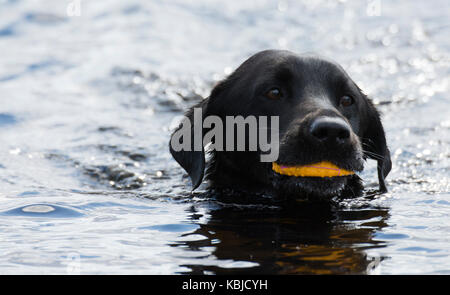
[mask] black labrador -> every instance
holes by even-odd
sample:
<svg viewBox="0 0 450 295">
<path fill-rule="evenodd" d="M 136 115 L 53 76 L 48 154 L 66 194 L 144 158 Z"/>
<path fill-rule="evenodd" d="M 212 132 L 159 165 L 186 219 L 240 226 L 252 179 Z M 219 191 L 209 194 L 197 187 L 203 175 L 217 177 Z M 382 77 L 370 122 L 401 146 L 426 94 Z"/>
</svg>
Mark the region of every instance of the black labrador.
<svg viewBox="0 0 450 295">
<path fill-rule="evenodd" d="M 379 114 L 371 101 L 359 88 L 339 65 L 334 62 L 315 56 L 299 55 L 283 50 L 266 50 L 253 55 L 226 78 L 214 87 L 209 97 L 202 101 L 187 112 L 186 117 L 194 130 L 194 109 L 200 110 L 203 119 L 208 116 L 215 116 L 225 121 L 227 116 L 257 116 L 278 117 L 278 133 L 279 143 L 276 148 L 278 157 L 274 162 L 280 165 L 297 166 L 326 161 L 348 171 L 363 171 L 363 161 L 369 158 L 377 161 L 380 192 L 386 192 L 385 178 L 391 170 L 390 154 Z M 336 177 L 304 177 L 283 175 L 273 171 L 273 163 L 261 161 L 263 151 L 259 148 L 251 150 L 247 142 L 245 150 L 222 149 L 212 150 L 206 173 L 206 177 L 212 188 L 228 188 L 256 192 L 262 192 L 286 196 L 333 196 L 362 189 L 361 180 L 356 174 Z M 194 189 L 200 185 L 204 177 L 205 165 L 205 145 L 210 141 L 214 143 L 218 138 L 210 138 L 195 149 L 193 145 L 195 132 L 191 133 L 192 138 L 182 139 L 193 149 L 175 150 L 172 145 L 174 134 L 182 128 L 181 124 L 171 137 L 170 151 L 175 159 L 189 174 Z M 212 125 L 206 127 L 202 125 L 201 129 L 203 138 Z M 223 135 L 231 130 L 225 130 L 220 140 L 231 141 Z M 266 128 L 268 133 L 271 128 Z"/>
</svg>

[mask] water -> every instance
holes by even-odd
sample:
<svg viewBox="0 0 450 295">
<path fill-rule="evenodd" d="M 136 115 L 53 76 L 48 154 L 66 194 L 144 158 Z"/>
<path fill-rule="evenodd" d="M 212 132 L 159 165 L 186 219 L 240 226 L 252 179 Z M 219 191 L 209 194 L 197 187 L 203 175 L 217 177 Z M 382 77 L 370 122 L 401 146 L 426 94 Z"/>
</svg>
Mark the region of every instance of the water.
<svg viewBox="0 0 450 295">
<path fill-rule="evenodd" d="M 143 273 L 150 274 L 303 273 L 450 274 L 450 198 L 449 187 L 450 69 L 450 6 L 447 0 L 425 1 L 259 1 L 255 4 L 238 1 L 80 1 L 80 15 L 69 17 L 66 10 L 71 1 L 0 0 L 0 139 L 0 274 L 67 274 Z M 286 207 L 266 200 L 228 199 L 191 192 L 187 177 L 169 154 L 167 146 L 170 130 L 177 116 L 208 93 L 213 85 L 253 53 L 268 48 L 284 48 L 297 52 L 315 52 L 337 60 L 374 100 L 382 112 L 394 166 L 388 178 L 389 193 L 380 196 L 369 193 L 377 187 L 376 166 L 369 162 L 363 175 L 368 194 L 360 198 L 324 205 L 297 203 Z"/>
</svg>

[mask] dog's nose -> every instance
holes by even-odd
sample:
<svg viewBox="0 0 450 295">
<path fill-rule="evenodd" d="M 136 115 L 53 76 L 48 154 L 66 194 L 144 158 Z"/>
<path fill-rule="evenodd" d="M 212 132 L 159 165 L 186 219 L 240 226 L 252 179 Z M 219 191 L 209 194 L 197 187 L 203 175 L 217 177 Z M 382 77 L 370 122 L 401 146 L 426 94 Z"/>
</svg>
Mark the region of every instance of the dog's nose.
<svg viewBox="0 0 450 295">
<path fill-rule="evenodd" d="M 343 119 L 336 117 L 317 117 L 312 123 L 310 127 L 310 134 L 314 137 L 321 141 L 326 141 L 344 143 L 350 139 L 350 127 Z"/>
</svg>

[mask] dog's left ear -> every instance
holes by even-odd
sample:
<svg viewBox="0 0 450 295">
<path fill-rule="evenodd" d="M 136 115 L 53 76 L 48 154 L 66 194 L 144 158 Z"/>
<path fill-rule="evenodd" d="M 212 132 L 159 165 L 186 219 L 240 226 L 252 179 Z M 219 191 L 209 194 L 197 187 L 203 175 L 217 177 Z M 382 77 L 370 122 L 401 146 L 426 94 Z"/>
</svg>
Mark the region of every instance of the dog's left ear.
<svg viewBox="0 0 450 295">
<path fill-rule="evenodd" d="M 362 134 L 362 143 L 364 152 L 364 156 L 377 161 L 377 167 L 379 183 L 380 192 L 387 192 L 385 180 L 390 171 L 392 166 L 390 152 L 387 146 L 384 129 L 381 122 L 380 115 L 371 101 L 367 98 L 367 103 L 368 107 L 366 116 L 365 129 Z"/>
</svg>

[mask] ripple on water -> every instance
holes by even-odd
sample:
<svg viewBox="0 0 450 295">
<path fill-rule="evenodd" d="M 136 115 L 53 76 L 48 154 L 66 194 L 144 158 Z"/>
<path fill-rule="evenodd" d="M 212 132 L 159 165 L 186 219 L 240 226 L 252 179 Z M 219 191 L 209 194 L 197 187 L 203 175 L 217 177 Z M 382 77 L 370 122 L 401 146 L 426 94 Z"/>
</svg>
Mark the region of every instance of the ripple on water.
<svg viewBox="0 0 450 295">
<path fill-rule="evenodd" d="M 7 113 L 0 113 L 0 127 L 2 126 L 11 125 L 15 124 L 17 121 L 15 117 L 15 116 L 12 115 Z"/>
<path fill-rule="evenodd" d="M 20 196 L 32 196 L 41 194 L 37 191 L 25 191 L 17 195 Z"/>
<path fill-rule="evenodd" d="M 0 214 L 4 216 L 16 216 L 35 217 L 58 218 L 70 218 L 81 217 L 85 215 L 75 210 L 64 207 L 59 206 L 50 204 L 31 204 L 29 205 L 23 206 L 5 211 Z"/>
<path fill-rule="evenodd" d="M 421 247 L 408 247 L 404 248 L 398 249 L 398 251 L 407 251 L 418 252 L 422 252 L 431 253 L 438 252 L 441 250 L 437 249 L 433 249 Z"/>
<path fill-rule="evenodd" d="M 199 228 L 199 225 L 193 224 L 163 224 L 161 225 L 156 225 L 145 227 L 141 227 L 138 229 L 151 230 L 156 230 L 162 232 L 190 232 L 195 230 Z"/>
<path fill-rule="evenodd" d="M 405 234 L 395 233 L 382 233 L 380 232 L 375 234 L 375 238 L 382 240 L 393 240 L 404 239 L 408 239 L 409 237 L 409 236 Z"/>
</svg>

